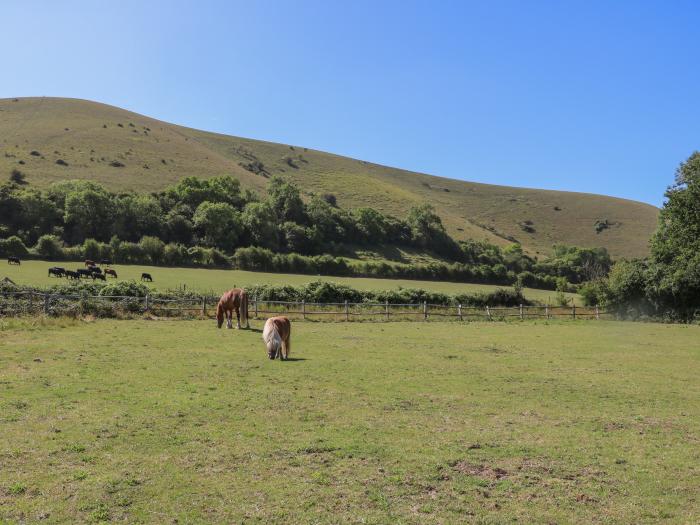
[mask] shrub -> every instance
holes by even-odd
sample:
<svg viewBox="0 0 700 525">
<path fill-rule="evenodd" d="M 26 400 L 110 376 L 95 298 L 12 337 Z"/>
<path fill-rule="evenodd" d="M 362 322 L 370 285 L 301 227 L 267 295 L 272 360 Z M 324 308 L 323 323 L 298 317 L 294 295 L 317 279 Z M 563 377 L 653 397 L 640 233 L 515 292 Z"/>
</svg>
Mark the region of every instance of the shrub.
<svg viewBox="0 0 700 525">
<path fill-rule="evenodd" d="M 42 235 L 39 239 L 35 248 L 38 255 L 49 260 L 58 260 L 63 259 L 64 255 L 63 250 L 63 245 L 61 241 L 57 236 L 51 235 Z"/>
<path fill-rule="evenodd" d="M 6 239 L 0 239 L 0 256 L 6 257 L 8 256 L 23 257 L 28 255 L 28 251 L 26 247 L 20 238 L 16 236 L 12 236 Z"/>
</svg>

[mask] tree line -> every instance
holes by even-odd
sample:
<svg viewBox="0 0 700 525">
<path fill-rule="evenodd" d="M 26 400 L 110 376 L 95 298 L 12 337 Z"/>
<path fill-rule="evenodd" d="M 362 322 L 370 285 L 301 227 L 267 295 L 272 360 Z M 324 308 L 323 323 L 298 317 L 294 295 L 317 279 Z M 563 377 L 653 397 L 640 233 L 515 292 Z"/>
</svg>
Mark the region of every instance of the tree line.
<svg viewBox="0 0 700 525">
<path fill-rule="evenodd" d="M 333 194 L 311 195 L 304 199 L 298 187 L 280 176 L 271 178 L 265 196 L 241 188 L 238 180 L 228 175 L 206 179 L 188 177 L 158 193 L 115 193 L 92 181 L 76 180 L 55 183 L 44 191 L 30 187 L 17 177 L 0 187 L 0 255 L 36 256 L 52 260 L 111 259 L 117 262 L 177 266 L 209 266 L 285 272 L 449 280 L 539 287 L 553 289 L 583 282 L 608 271 L 612 262 L 606 250 L 556 246 L 552 256 L 540 261 L 528 256 L 517 243 L 503 248 L 481 241 L 456 241 L 446 231 L 441 219 L 432 206 L 425 204 L 411 208 L 403 220 L 367 207 L 352 210 L 340 209 Z M 413 248 L 432 253 L 443 261 L 425 265 L 382 262 L 350 262 L 345 256 L 350 246 L 379 247 L 387 245 Z"/>
</svg>

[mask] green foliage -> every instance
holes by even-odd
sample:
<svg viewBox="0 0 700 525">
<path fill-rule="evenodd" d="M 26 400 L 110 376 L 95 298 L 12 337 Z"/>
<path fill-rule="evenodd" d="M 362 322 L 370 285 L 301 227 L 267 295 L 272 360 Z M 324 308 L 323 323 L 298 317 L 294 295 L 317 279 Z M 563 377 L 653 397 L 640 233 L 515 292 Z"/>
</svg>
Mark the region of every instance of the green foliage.
<svg viewBox="0 0 700 525">
<path fill-rule="evenodd" d="M 57 236 L 51 235 L 42 235 L 39 239 L 35 248 L 37 254 L 42 257 L 49 260 L 59 260 L 63 258 L 63 246 L 61 241 Z"/>
<path fill-rule="evenodd" d="M 0 239 L 0 256 L 3 257 L 13 256 L 18 257 L 23 257 L 27 255 L 28 251 L 26 247 L 20 238 L 16 236 L 12 236 L 6 239 Z"/>
<path fill-rule="evenodd" d="M 197 207 L 193 217 L 193 224 L 200 232 L 206 245 L 211 246 L 230 251 L 235 247 L 243 228 L 240 213 L 231 205 L 227 203 L 216 203 L 205 201 Z"/>
<path fill-rule="evenodd" d="M 251 202 L 246 205 L 242 214 L 242 222 L 248 232 L 249 232 L 251 244 L 265 248 L 276 250 L 279 246 L 279 233 L 277 227 L 277 217 L 269 203 Z"/>
<path fill-rule="evenodd" d="M 273 176 L 268 183 L 268 198 L 271 205 L 278 217 L 279 221 L 288 221 L 302 224 L 306 222 L 306 216 L 302 199 L 298 187 L 284 178 L 279 176 Z"/>
</svg>

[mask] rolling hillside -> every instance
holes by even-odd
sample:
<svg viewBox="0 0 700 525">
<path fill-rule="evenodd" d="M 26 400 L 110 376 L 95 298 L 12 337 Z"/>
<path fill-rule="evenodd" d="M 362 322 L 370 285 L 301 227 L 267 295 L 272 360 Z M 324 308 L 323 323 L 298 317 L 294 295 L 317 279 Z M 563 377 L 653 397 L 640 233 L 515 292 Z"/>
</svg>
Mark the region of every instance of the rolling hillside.
<svg viewBox="0 0 700 525">
<path fill-rule="evenodd" d="M 244 187 L 263 190 L 271 174 L 283 174 L 294 179 L 305 192 L 334 193 L 341 207 L 370 206 L 401 217 L 413 205 L 428 201 L 436 207 L 450 233 L 457 239 L 483 239 L 503 245 L 518 241 L 532 254 L 545 254 L 557 243 L 585 246 L 605 246 L 615 258 L 641 256 L 647 253 L 647 242 L 656 225 L 658 209 L 643 203 L 598 195 L 519 188 L 466 182 L 407 171 L 304 148 L 222 135 L 170 124 L 118 108 L 86 100 L 53 98 L 0 99 L 0 178 L 5 179 L 15 167 L 23 172 L 30 184 L 42 187 L 59 180 L 79 178 L 95 180 L 114 190 L 157 191 L 187 175 L 206 177 L 227 174 L 237 177 Z"/>
</svg>

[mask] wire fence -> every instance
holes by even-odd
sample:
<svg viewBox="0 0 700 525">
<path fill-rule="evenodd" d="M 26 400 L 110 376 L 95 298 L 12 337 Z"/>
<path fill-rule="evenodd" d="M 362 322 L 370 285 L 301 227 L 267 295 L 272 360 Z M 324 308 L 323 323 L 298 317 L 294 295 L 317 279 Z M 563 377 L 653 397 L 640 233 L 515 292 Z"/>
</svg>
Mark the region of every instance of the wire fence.
<svg viewBox="0 0 700 525">
<path fill-rule="evenodd" d="M 322 303 L 299 301 L 275 301 L 252 298 L 249 303 L 249 315 L 253 318 L 264 318 L 275 315 L 285 315 L 293 319 L 306 320 L 321 320 L 341 322 L 360 321 L 411 321 L 446 320 L 461 321 L 525 319 L 595 319 L 613 318 L 611 314 L 596 307 L 584 308 L 575 306 L 523 305 L 512 307 L 482 307 L 420 303 L 403 304 L 387 303 L 352 303 L 348 302 Z M 58 316 L 134 317 L 146 314 L 162 317 L 187 318 L 214 318 L 218 296 L 196 296 L 171 298 L 148 295 L 144 297 L 51 294 L 32 291 L 0 292 L 0 317 L 11 317 L 37 315 Z"/>
</svg>

